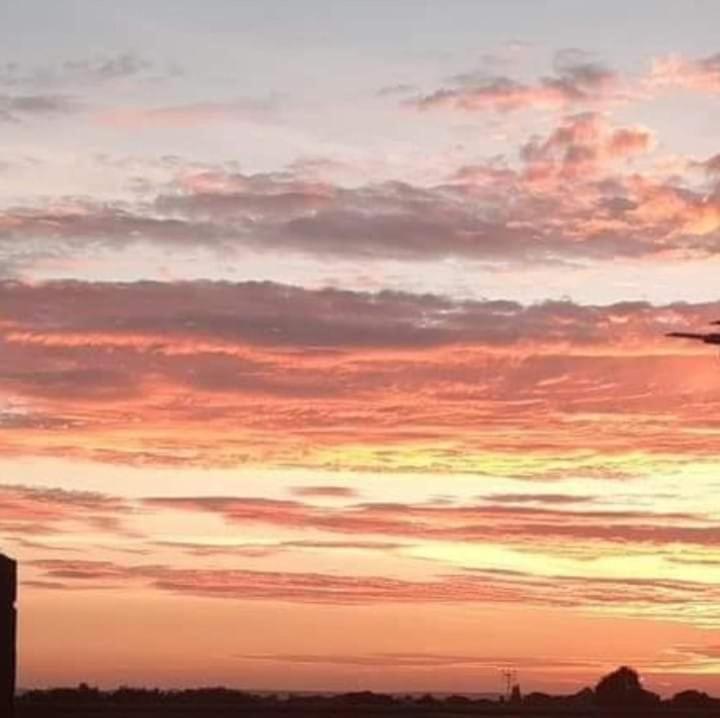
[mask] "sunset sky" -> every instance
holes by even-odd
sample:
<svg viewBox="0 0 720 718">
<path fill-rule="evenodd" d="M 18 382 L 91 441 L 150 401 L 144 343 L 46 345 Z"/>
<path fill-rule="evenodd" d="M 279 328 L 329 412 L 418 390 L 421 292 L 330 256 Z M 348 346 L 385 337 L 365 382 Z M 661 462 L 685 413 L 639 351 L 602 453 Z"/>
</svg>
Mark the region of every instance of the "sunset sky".
<svg viewBox="0 0 720 718">
<path fill-rule="evenodd" d="M 690 686 L 720 694 L 720 360 L 711 346 L 664 338 L 668 331 L 703 331 L 720 316 L 720 4 L 712 0 L 578 2 L 574 0 L 6 0 L 0 4 L 0 549 L 21 561 L 20 685 L 229 685 L 247 689 L 498 691 L 503 668 L 514 667 L 525 690 L 575 691 L 621 663 L 635 666 L 652 689 L 665 694 Z"/>
</svg>

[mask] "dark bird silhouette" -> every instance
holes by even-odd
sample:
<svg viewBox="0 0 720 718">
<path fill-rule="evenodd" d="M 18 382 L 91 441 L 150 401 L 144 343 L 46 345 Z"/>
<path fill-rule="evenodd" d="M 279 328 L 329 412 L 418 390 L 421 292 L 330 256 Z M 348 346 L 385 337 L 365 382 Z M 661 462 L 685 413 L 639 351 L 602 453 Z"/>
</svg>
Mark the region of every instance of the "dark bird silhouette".
<svg viewBox="0 0 720 718">
<path fill-rule="evenodd" d="M 714 345 L 720 345 L 720 332 L 699 333 L 687 332 L 671 332 L 666 334 L 667 337 L 688 339 L 702 342 L 702 343 Z M 711 325 L 720 325 L 720 321 L 713 321 Z"/>
</svg>

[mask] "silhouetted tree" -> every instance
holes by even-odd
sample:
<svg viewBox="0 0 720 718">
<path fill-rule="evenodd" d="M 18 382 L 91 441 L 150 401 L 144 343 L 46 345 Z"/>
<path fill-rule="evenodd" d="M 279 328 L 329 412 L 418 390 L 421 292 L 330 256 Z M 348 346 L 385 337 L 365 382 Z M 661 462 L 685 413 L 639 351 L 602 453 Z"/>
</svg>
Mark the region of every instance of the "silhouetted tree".
<svg viewBox="0 0 720 718">
<path fill-rule="evenodd" d="M 574 702 L 581 704 L 591 704 L 595 699 L 595 695 L 593 689 L 586 687 L 579 691 L 571 697 Z"/>
<path fill-rule="evenodd" d="M 601 679 L 595 690 L 595 703 L 604 708 L 621 709 L 626 708 L 631 709 L 659 704 L 659 696 L 644 689 L 641 684 L 639 674 L 631 668 L 623 666 Z"/>
<path fill-rule="evenodd" d="M 524 697 L 524 704 L 533 707 L 539 707 L 546 706 L 552 703 L 554 699 L 551 695 L 543 692 L 536 691 L 528 694 Z"/>
<path fill-rule="evenodd" d="M 690 709 L 695 708 L 707 708 L 715 705 L 718 701 L 710 697 L 707 693 L 695 690 L 684 690 L 673 696 L 670 702 L 673 706 Z"/>
</svg>

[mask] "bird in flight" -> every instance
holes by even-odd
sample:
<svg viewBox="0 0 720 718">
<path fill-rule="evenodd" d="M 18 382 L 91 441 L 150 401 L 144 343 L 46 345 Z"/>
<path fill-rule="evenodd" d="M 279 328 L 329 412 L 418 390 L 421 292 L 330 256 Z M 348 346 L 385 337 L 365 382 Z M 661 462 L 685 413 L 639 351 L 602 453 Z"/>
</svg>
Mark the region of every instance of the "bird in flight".
<svg viewBox="0 0 720 718">
<path fill-rule="evenodd" d="M 668 337 L 690 339 L 713 345 L 720 345 L 720 332 L 699 333 L 685 332 L 672 332 L 665 335 Z M 713 321 L 711 325 L 720 325 L 720 321 Z"/>
</svg>

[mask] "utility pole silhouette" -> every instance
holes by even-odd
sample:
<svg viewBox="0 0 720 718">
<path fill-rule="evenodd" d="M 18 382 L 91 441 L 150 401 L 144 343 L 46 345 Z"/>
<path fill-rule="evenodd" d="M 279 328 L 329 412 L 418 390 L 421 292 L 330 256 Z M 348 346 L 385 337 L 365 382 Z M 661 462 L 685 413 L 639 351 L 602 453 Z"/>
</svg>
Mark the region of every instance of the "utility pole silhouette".
<svg viewBox="0 0 720 718">
<path fill-rule="evenodd" d="M 16 627 L 17 569 L 16 562 L 0 554 L 0 716 L 11 718 L 14 714 L 14 699 L 16 680 Z"/>
<path fill-rule="evenodd" d="M 503 669 L 501 672 L 503 680 L 503 684 L 505 689 L 504 694 L 504 698 L 507 702 L 511 699 L 514 687 L 516 683 L 517 674 L 514 669 Z"/>
</svg>

